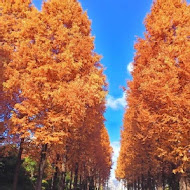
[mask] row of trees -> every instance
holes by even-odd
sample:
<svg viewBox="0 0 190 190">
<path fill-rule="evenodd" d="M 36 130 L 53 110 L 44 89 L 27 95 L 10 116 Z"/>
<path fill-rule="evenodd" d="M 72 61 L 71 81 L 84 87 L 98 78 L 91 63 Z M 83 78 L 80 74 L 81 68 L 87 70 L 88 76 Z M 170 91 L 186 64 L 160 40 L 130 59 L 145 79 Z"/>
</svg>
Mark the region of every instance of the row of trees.
<svg viewBox="0 0 190 190">
<path fill-rule="evenodd" d="M 186 190 L 190 189 L 190 7 L 186 1 L 178 0 L 158 0 L 153 3 L 150 15 L 149 13 L 145 20 L 145 24 L 146 30 L 144 39 L 139 38 L 135 46 L 136 52 L 134 60 L 133 80 L 128 83 L 127 98 L 128 105 L 124 117 L 124 125 L 121 134 L 121 148 L 119 157 L 117 163 L 116 175 L 119 180 L 124 180 L 128 189 L 140 189 L 144 190 L 163 189 L 169 189 L 176 190 L 181 189 Z"/>
<path fill-rule="evenodd" d="M 17 189 L 18 176 L 22 158 L 31 159 L 39 164 L 35 186 L 35 190 L 41 190 L 44 171 L 46 168 L 46 176 L 51 182 L 50 189 L 92 189 L 96 187 L 100 189 L 108 179 L 110 174 L 112 148 L 111 148 L 108 135 L 104 125 L 105 97 L 107 92 L 105 78 L 102 65 L 99 62 L 101 57 L 94 52 L 94 39 L 91 35 L 91 29 L 90 22 L 86 14 L 76 0 L 50 0 L 43 3 L 42 10 L 38 11 L 32 4 L 31 0 L 0 0 L 0 99 L 1 97 L 0 105 L 1 127 L 0 126 L 1 144 L 6 155 L 6 148 L 11 149 L 7 144 L 11 144 L 17 147 L 17 162 L 15 171 L 13 189 Z M 66 177 L 69 175 L 70 181 L 70 187 L 66 187 Z"/>
</svg>

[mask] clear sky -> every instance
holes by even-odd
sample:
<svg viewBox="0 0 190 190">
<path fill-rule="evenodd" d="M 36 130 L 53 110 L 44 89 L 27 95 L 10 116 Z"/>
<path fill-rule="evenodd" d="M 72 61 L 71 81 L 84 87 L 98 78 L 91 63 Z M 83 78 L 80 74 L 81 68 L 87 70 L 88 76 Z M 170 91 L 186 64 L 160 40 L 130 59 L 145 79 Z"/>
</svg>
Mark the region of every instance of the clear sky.
<svg viewBox="0 0 190 190">
<path fill-rule="evenodd" d="M 122 122 L 124 111 L 125 101 L 121 87 L 122 86 L 128 87 L 127 86 L 126 80 L 131 80 L 131 76 L 128 67 L 129 63 L 133 61 L 134 54 L 135 52 L 133 48 L 134 44 L 136 40 L 136 36 L 142 37 L 145 30 L 143 23 L 143 21 L 147 13 L 150 12 L 150 8 L 153 0 L 116 0 L 78 0 L 81 2 L 83 9 L 87 11 L 89 18 L 92 22 L 92 35 L 95 36 L 95 51 L 103 56 L 102 63 L 106 69 L 105 72 L 109 85 L 109 94 L 107 98 L 107 110 L 105 114 L 106 120 L 106 124 L 112 145 L 115 151 L 114 162 L 116 158 L 118 153 L 120 137 L 120 130 L 122 126 Z M 34 0 L 33 3 L 40 9 L 42 0 Z"/>
<path fill-rule="evenodd" d="M 96 52 L 100 53 L 103 57 L 102 62 L 106 69 L 105 73 L 107 76 L 109 84 L 109 88 L 108 105 L 107 111 L 105 115 L 107 120 L 106 124 L 110 137 L 111 142 L 119 141 L 120 135 L 120 131 L 122 124 L 123 113 L 123 109 L 122 105 L 124 105 L 123 98 L 123 91 L 120 86 L 126 86 L 126 81 L 131 79 L 130 73 L 127 69 L 127 65 L 133 60 L 134 52 L 133 46 L 136 40 L 136 36 L 143 36 L 144 28 L 143 22 L 144 18 L 149 11 L 153 0 L 148 0 L 144 1 L 140 0 L 119 0 L 115 1 L 111 0 L 80 0 L 80 1 L 85 11 L 86 9 L 89 17 L 92 21 L 92 34 L 96 37 L 95 40 Z"/>
</svg>

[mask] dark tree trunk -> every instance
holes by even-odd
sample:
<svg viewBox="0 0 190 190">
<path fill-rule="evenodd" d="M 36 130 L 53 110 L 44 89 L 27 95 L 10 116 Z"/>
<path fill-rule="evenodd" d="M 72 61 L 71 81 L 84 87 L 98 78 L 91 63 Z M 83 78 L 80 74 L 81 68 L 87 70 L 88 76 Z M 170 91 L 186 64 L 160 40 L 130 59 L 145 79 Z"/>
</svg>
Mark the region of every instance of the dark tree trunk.
<svg viewBox="0 0 190 190">
<path fill-rule="evenodd" d="M 140 190 L 140 178 L 138 176 L 137 188 L 139 190 Z"/>
<path fill-rule="evenodd" d="M 57 190 L 56 189 L 58 182 L 58 177 L 59 169 L 57 165 L 60 158 L 59 154 L 57 154 L 56 159 L 56 164 L 55 162 L 56 167 L 55 165 L 55 170 L 52 181 L 52 185 L 51 189 L 53 190 Z"/>
<path fill-rule="evenodd" d="M 81 190 L 82 188 L 82 177 L 81 174 L 79 179 L 81 180 L 79 180 L 80 188 Z"/>
<path fill-rule="evenodd" d="M 83 190 L 87 190 L 87 181 L 85 177 L 84 177 L 82 181 L 81 189 Z"/>
<path fill-rule="evenodd" d="M 77 162 L 75 166 L 75 170 L 74 183 L 74 190 L 77 190 L 78 176 L 78 164 Z"/>
<path fill-rule="evenodd" d="M 61 178 L 60 181 L 61 179 L 60 184 L 59 190 L 65 190 L 66 186 L 66 179 L 65 181 L 66 177 L 66 172 L 62 172 L 61 174 Z"/>
<path fill-rule="evenodd" d="M 166 181 L 164 172 L 162 172 L 162 188 L 165 189 L 165 187 Z"/>
<path fill-rule="evenodd" d="M 41 190 L 43 175 L 45 167 L 46 159 L 47 148 L 47 144 L 43 145 L 42 144 L 41 156 L 39 165 L 38 174 L 36 186 L 35 190 Z"/>
<path fill-rule="evenodd" d="M 179 190 L 179 179 L 177 175 L 173 174 L 172 174 L 169 180 L 169 184 L 170 190 Z"/>
<path fill-rule="evenodd" d="M 144 181 L 145 183 L 144 179 L 144 175 L 142 174 L 141 178 L 141 182 L 142 190 L 145 190 L 145 186 Z"/>
<path fill-rule="evenodd" d="M 137 189 L 136 179 L 134 182 L 134 190 L 138 190 Z"/>
<path fill-rule="evenodd" d="M 89 189 L 92 190 L 94 190 L 94 178 L 95 177 L 91 176 L 90 179 Z"/>
<path fill-rule="evenodd" d="M 157 186 L 156 184 L 157 190 L 163 190 L 164 189 L 163 186 L 163 171 L 157 174 Z"/>
<path fill-rule="evenodd" d="M 147 184 L 149 190 L 153 190 L 154 188 L 152 183 L 152 179 L 151 176 L 150 171 L 148 171 L 148 175 Z"/>
<path fill-rule="evenodd" d="M 72 186 L 73 174 L 71 170 L 71 176 L 70 181 L 69 190 L 73 189 L 72 188 Z"/>
<path fill-rule="evenodd" d="M 130 186 L 127 182 L 127 190 L 131 189 L 130 188 Z"/>
<path fill-rule="evenodd" d="M 64 190 L 66 187 L 66 172 L 62 172 L 62 179 L 63 189 L 61 190 Z"/>
<path fill-rule="evenodd" d="M 52 188 L 50 189 L 55 190 L 56 190 L 56 188 L 58 180 L 58 168 L 56 165 L 55 171 L 53 177 L 53 181 Z"/>
<path fill-rule="evenodd" d="M 22 138 L 20 144 L 19 151 L 17 159 L 15 171 L 14 175 L 13 184 L 13 190 L 16 190 L 17 188 L 18 180 L 19 172 L 21 164 L 21 160 L 23 149 L 24 138 Z"/>
</svg>

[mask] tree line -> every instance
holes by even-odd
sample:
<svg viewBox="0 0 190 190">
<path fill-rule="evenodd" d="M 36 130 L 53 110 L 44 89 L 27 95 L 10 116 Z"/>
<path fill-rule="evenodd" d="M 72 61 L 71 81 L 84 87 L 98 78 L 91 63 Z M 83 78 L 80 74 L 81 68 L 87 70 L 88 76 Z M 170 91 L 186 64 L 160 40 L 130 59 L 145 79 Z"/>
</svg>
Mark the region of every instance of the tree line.
<svg viewBox="0 0 190 190">
<path fill-rule="evenodd" d="M 83 11 L 79 2 L 75 0 L 49 0 L 43 3 L 41 11 L 37 10 L 30 0 L 0 0 L 0 101 L 0 170 L 1 176 L 0 189 L 5 188 L 3 185 L 11 174 L 7 171 L 10 167 L 13 174 L 8 189 L 33 189 L 37 190 L 46 189 L 58 190 L 69 189 L 102 189 L 104 185 L 108 180 L 112 163 L 111 159 L 112 151 L 107 131 L 104 125 L 105 99 L 107 92 L 107 87 L 106 78 L 103 73 L 104 69 L 100 62 L 100 56 L 94 52 L 94 38 L 91 34 L 91 23 L 88 18 L 87 13 Z M 29 177 L 31 187 L 24 187 L 25 178 L 20 179 L 22 172 Z"/>
<path fill-rule="evenodd" d="M 190 58 L 190 6 L 185 0 L 156 0 L 153 3 L 150 13 L 146 16 L 145 23 L 146 30 L 144 34 L 144 38 L 138 38 L 135 46 L 136 52 L 133 63 L 134 67 L 132 74 L 133 80 L 128 82 L 127 99 L 128 105 L 125 112 L 123 128 L 121 132 L 121 148 L 119 157 L 117 163 L 116 175 L 119 180 L 123 180 L 129 190 L 152 190 L 156 189 L 160 190 L 164 190 L 168 189 L 173 190 L 190 190 Z"/>
</svg>

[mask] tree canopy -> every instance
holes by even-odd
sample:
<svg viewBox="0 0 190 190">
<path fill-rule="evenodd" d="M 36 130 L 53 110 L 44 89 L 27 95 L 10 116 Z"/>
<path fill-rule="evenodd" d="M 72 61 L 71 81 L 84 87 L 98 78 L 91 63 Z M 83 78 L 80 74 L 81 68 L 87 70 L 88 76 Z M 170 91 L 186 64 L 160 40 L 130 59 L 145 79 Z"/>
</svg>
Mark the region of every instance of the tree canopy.
<svg viewBox="0 0 190 190">
<path fill-rule="evenodd" d="M 133 63 L 134 67 L 132 74 L 133 80 L 128 83 L 129 88 L 127 92 L 127 98 L 128 106 L 125 113 L 124 122 L 121 139 L 121 149 L 116 172 L 117 178 L 127 181 L 129 186 L 141 186 L 146 189 L 154 189 L 155 185 L 159 187 L 164 187 L 167 183 L 172 189 L 178 188 L 180 178 L 181 182 L 189 176 L 190 162 L 189 150 L 190 150 L 190 103 L 189 99 L 190 85 L 190 79 L 189 48 L 190 44 L 189 40 L 190 12 L 190 8 L 186 1 L 176 0 L 158 0 L 153 3 L 151 11 L 147 16 L 145 20 L 145 24 L 146 30 L 144 38 L 138 38 L 135 46 L 136 52 Z"/>
</svg>

